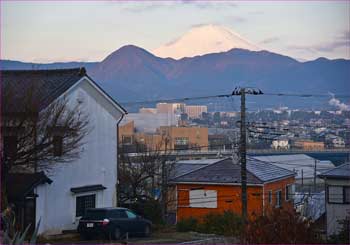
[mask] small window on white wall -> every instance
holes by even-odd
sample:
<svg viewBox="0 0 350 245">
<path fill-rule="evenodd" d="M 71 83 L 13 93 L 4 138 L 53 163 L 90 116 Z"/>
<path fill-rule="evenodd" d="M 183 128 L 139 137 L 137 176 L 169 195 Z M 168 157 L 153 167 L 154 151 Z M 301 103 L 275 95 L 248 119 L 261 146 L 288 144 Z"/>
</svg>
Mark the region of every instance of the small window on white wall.
<svg viewBox="0 0 350 245">
<path fill-rule="evenodd" d="M 76 198 L 76 217 L 84 216 L 86 209 L 91 208 L 95 208 L 96 206 L 96 195 L 94 194 L 90 195 L 78 196 Z"/>
<path fill-rule="evenodd" d="M 190 190 L 189 194 L 190 202 L 190 207 L 205 208 L 217 208 L 217 191 L 215 190 Z"/>
</svg>

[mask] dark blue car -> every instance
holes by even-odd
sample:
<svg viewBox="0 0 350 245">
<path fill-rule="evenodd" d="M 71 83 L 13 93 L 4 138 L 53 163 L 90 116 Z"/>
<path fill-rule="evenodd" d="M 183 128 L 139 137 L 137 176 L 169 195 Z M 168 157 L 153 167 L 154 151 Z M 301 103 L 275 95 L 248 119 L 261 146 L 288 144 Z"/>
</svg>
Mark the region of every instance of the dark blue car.
<svg viewBox="0 0 350 245">
<path fill-rule="evenodd" d="M 130 235 L 137 235 L 150 236 L 152 226 L 152 222 L 139 216 L 130 210 L 125 208 L 94 208 L 92 209 L 87 209 L 85 215 L 80 219 L 78 227 L 78 231 L 83 239 L 90 239 L 96 236 L 103 235 L 109 239 L 121 239 L 125 237 L 127 232 L 129 236 Z"/>
</svg>

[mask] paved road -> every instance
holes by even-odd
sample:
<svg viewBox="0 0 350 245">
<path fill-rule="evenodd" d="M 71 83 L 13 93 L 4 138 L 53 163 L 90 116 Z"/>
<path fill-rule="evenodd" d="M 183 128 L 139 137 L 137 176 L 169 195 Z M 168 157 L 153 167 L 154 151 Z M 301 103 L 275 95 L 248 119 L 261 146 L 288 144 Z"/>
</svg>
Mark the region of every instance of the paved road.
<svg viewBox="0 0 350 245">
<path fill-rule="evenodd" d="M 48 240 L 39 243 L 48 244 L 128 244 L 180 244 L 184 242 L 190 242 L 204 240 L 215 237 L 217 236 L 195 233 L 197 232 L 158 232 L 149 237 L 132 237 L 128 239 L 128 242 L 124 241 L 114 241 L 101 239 L 89 240 L 80 240 L 78 234 L 72 234 L 69 236 L 62 237 L 58 239 L 52 240 Z"/>
</svg>

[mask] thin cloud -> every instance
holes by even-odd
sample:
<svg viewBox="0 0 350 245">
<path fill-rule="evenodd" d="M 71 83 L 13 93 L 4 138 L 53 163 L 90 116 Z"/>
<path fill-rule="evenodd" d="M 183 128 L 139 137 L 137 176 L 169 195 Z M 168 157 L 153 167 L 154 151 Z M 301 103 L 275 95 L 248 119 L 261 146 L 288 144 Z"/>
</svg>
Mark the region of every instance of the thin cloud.
<svg viewBox="0 0 350 245">
<path fill-rule="evenodd" d="M 189 27 L 193 28 L 200 27 L 208 25 L 221 25 L 219 23 L 215 22 L 209 22 L 205 23 L 202 23 L 194 24 Z"/>
<path fill-rule="evenodd" d="M 345 31 L 340 33 L 331 41 L 328 41 L 312 45 L 290 45 L 286 48 L 296 50 L 303 51 L 314 54 L 321 52 L 325 53 L 329 53 L 334 51 L 340 48 L 350 48 L 350 33 L 349 31 Z"/>
<path fill-rule="evenodd" d="M 226 10 L 228 8 L 236 8 L 237 6 L 238 5 L 234 3 L 230 3 L 224 2 L 226 3 L 218 2 L 214 3 L 212 2 L 208 3 L 204 2 L 198 2 L 192 6 L 199 8 L 200 9 L 209 9 L 222 10 Z"/>
<path fill-rule="evenodd" d="M 260 40 L 260 44 L 267 44 L 274 43 L 280 41 L 280 38 L 278 37 L 270 37 L 265 39 L 261 41 Z"/>
<path fill-rule="evenodd" d="M 216 2 L 208 1 L 190 0 L 182 0 L 181 3 L 191 5 L 200 9 L 227 9 L 227 7 L 237 7 L 239 6 L 235 3 L 231 2 Z"/>
<path fill-rule="evenodd" d="M 289 45 L 288 44 L 287 49 L 301 51 L 311 53 L 313 54 L 317 52 L 316 51 L 312 46 L 308 45 Z"/>
<path fill-rule="evenodd" d="M 227 22 L 232 22 L 233 24 L 238 23 L 242 23 L 247 21 L 247 19 L 243 17 L 239 16 L 229 16 L 226 18 Z"/>
<path fill-rule="evenodd" d="M 165 2 L 154 2 L 150 3 L 144 2 L 135 3 L 131 4 L 126 3 L 124 4 L 129 5 L 123 8 L 123 10 L 128 12 L 135 13 L 147 12 L 157 10 L 163 8 L 167 9 L 171 9 L 175 7 L 186 7 L 185 5 L 193 7 L 198 9 L 199 10 L 225 10 L 228 8 L 236 7 L 239 6 L 235 3 L 231 2 L 205 2 L 193 0 L 181 0 L 183 1 Z"/>
<path fill-rule="evenodd" d="M 137 13 L 148 12 L 164 8 L 169 9 L 173 7 L 173 4 L 170 4 L 166 2 L 150 2 L 152 3 L 146 2 L 141 2 L 137 3 L 128 4 L 130 3 L 124 3 L 126 6 L 122 9 L 125 11 L 132 13 Z"/>
<path fill-rule="evenodd" d="M 338 48 L 346 47 L 350 47 L 350 31 L 344 31 L 344 32 L 338 35 L 332 42 L 324 43 L 320 44 L 315 46 L 315 50 L 323 52 L 331 52 Z"/>
</svg>

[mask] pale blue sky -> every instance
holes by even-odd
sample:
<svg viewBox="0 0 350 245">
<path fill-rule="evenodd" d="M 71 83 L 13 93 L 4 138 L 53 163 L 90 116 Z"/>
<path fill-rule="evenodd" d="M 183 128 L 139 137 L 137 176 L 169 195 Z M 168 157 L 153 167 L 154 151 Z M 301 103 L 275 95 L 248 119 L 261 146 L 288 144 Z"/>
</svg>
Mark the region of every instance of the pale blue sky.
<svg viewBox="0 0 350 245">
<path fill-rule="evenodd" d="M 218 24 L 228 27 L 262 48 L 297 58 L 312 59 L 322 56 L 330 58 L 350 58 L 350 1 L 344 1 L 286 1 L 274 2 L 262 1 L 208 2 L 198 1 L 187 3 L 183 1 L 124 2 L 96 1 L 80 2 L 40 1 L 33 2 L 15 1 L 1 1 L 1 58 L 25 61 L 43 62 L 60 61 L 99 61 L 115 50 L 124 45 L 133 44 L 151 50 L 180 36 L 194 25 L 211 23 Z"/>
</svg>

